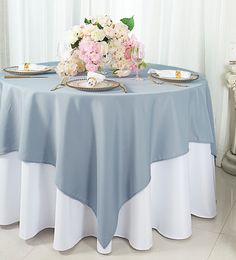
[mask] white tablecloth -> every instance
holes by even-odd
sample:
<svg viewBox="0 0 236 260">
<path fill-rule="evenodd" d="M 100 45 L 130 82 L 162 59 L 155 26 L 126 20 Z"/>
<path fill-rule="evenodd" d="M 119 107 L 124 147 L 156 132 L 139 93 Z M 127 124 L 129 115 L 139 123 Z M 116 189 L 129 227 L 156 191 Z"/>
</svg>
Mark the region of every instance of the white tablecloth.
<svg viewBox="0 0 236 260">
<path fill-rule="evenodd" d="M 212 218 L 216 216 L 215 181 L 214 161 L 209 144 L 189 143 L 189 153 L 173 159 L 158 162 L 151 164 L 151 182 L 145 189 L 137 194 L 125 204 L 120 210 L 117 228 L 115 236 L 127 238 L 132 247 L 139 250 L 146 250 L 152 248 L 152 227 L 164 236 L 173 239 L 184 239 L 190 237 L 192 233 L 191 222 L 191 214 L 205 218 Z M 6 225 L 20 221 L 20 237 L 24 239 L 30 239 L 45 228 L 55 228 L 53 248 L 62 251 L 71 248 L 86 236 L 96 236 L 96 217 L 89 207 L 69 197 L 56 188 L 54 181 L 56 169 L 51 165 L 31 163 L 26 163 L 19 160 L 17 151 L 0 156 L 0 225 Z M 112 241 L 105 250 L 97 242 L 97 248 L 100 253 L 111 253 Z"/>
</svg>

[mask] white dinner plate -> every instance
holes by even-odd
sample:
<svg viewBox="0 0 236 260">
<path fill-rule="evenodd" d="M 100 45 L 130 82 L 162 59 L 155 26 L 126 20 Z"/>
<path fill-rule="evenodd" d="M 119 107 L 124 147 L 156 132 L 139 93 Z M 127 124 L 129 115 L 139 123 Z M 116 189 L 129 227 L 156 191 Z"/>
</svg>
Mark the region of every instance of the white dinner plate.
<svg viewBox="0 0 236 260">
<path fill-rule="evenodd" d="M 38 75 L 43 74 L 49 72 L 53 71 L 52 70 L 52 67 L 47 66 L 43 66 L 46 68 L 39 70 L 26 70 L 28 71 L 23 70 L 19 70 L 18 66 L 11 66 L 13 67 L 8 67 L 4 69 L 4 71 L 11 74 L 20 75 Z"/>
<path fill-rule="evenodd" d="M 74 80 L 67 82 L 67 86 L 69 86 L 69 87 L 84 91 L 94 92 L 103 91 L 108 91 L 113 89 L 116 88 L 120 87 L 120 83 L 116 81 L 110 80 L 105 80 L 96 84 L 95 86 L 90 86 L 88 83 L 87 79 L 78 79 Z"/>
<path fill-rule="evenodd" d="M 190 82 L 198 79 L 199 77 L 199 75 L 195 73 L 191 73 L 190 77 L 188 78 L 182 78 L 166 77 L 161 77 L 159 74 L 155 73 L 151 73 L 151 76 L 154 78 L 164 81 L 176 83 L 181 83 Z"/>
</svg>

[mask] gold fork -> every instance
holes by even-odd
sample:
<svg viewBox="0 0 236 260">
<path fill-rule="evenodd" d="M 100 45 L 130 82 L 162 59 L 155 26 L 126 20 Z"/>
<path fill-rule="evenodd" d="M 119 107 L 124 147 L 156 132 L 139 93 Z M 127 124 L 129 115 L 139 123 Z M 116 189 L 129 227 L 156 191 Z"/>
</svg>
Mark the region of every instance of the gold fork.
<svg viewBox="0 0 236 260">
<path fill-rule="evenodd" d="M 49 91 L 54 91 L 65 86 L 66 86 L 66 84 L 68 81 L 68 77 L 64 77 L 59 84 L 58 84 L 53 88 Z"/>
<path fill-rule="evenodd" d="M 180 83 L 166 82 L 159 80 L 158 81 L 154 79 L 150 76 L 148 78 L 154 83 L 158 85 L 167 84 L 168 84 L 180 87 L 188 87 L 188 85 Z"/>
<path fill-rule="evenodd" d="M 120 83 L 119 87 L 120 85 L 120 88 L 125 92 L 123 93 L 128 93 L 126 86 L 122 83 Z"/>
<path fill-rule="evenodd" d="M 158 85 L 160 85 L 164 84 L 164 82 L 155 80 L 152 76 L 149 75 L 148 78 L 150 80 L 154 83 Z"/>
<path fill-rule="evenodd" d="M 12 75 L 5 75 L 4 78 L 7 79 L 14 79 L 29 78 L 47 78 L 49 77 L 41 76 L 26 76 Z"/>
</svg>

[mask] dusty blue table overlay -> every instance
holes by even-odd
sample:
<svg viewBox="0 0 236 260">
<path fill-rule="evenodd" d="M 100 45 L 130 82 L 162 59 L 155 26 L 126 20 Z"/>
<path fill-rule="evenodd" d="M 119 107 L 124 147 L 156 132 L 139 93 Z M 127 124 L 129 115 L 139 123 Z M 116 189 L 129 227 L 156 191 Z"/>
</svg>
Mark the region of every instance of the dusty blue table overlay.
<svg viewBox="0 0 236 260">
<path fill-rule="evenodd" d="M 21 160 L 27 162 L 44 163 L 56 166 L 56 185 L 65 194 L 91 207 L 97 217 L 98 226 L 97 237 L 104 248 L 108 245 L 115 233 L 119 211 L 122 205 L 138 192 L 144 189 L 150 181 L 150 163 L 173 158 L 187 153 L 189 148 L 189 142 L 210 143 L 212 154 L 216 155 L 213 119 L 211 100 L 207 82 L 204 75 L 192 83 L 188 83 L 189 87 L 179 87 L 168 84 L 159 86 L 148 80 L 138 81 L 126 78 L 119 80 L 125 83 L 129 93 L 125 94 L 120 89 L 101 93 L 88 93 L 65 87 L 53 92 L 48 91 L 59 82 L 59 77 L 55 74 L 47 74 L 48 79 L 0 79 L 0 154 L 18 151 Z M 167 67 L 159 65 L 149 65 L 149 67 L 163 69 Z M 146 76 L 147 69 L 141 73 Z"/>
</svg>

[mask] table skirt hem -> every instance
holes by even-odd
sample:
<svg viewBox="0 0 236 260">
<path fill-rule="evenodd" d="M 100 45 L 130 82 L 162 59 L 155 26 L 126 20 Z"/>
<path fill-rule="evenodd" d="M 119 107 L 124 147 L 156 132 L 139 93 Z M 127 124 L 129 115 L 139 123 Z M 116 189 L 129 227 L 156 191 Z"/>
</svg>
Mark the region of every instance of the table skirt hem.
<svg viewBox="0 0 236 260">
<path fill-rule="evenodd" d="M 189 153 L 173 159 L 154 163 L 151 166 L 151 180 L 144 190 L 139 192 L 122 206 L 119 213 L 117 226 L 114 237 L 121 237 L 127 239 L 132 247 L 138 250 L 149 250 L 152 246 L 152 232 L 154 228 L 163 236 L 172 239 L 186 239 L 192 235 L 192 223 L 191 218 L 192 214 L 206 218 L 215 218 L 216 212 L 214 158 L 211 154 L 210 144 L 189 143 Z M 54 241 L 53 246 L 56 250 L 64 251 L 73 247 L 85 237 L 90 236 L 97 237 L 97 224 L 96 217 L 92 209 L 77 200 L 71 198 L 59 190 L 55 184 L 55 167 L 50 165 L 34 163 L 26 163 L 19 160 L 17 151 L 0 157 L 0 225 L 7 225 L 19 221 L 19 236 L 26 240 L 33 237 L 46 228 L 54 228 Z M 112 249 L 112 240 L 105 249 L 97 240 L 97 251 L 103 254 L 109 254 Z"/>
</svg>

